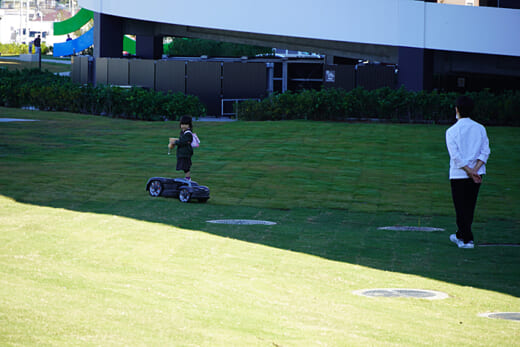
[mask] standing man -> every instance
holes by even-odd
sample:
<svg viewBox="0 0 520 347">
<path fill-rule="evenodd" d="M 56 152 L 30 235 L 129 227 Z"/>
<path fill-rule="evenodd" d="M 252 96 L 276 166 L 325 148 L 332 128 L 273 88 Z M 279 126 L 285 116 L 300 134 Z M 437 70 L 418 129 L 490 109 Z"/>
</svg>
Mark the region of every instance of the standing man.
<svg viewBox="0 0 520 347">
<path fill-rule="evenodd" d="M 41 45 L 41 39 L 39 34 L 36 39 L 34 41 L 35 50 L 35 54 L 39 54 L 40 53 Z"/>
<path fill-rule="evenodd" d="M 456 214 L 456 222 L 458 229 L 455 234 L 450 235 L 450 240 L 460 248 L 474 249 L 474 238 L 471 228 L 479 190 L 482 182 L 482 177 L 486 172 L 485 165 L 490 154 L 489 141 L 484 127 L 470 118 L 474 108 L 474 101 L 467 96 L 462 96 L 457 99 L 456 106 L 456 114 L 457 122 L 446 131 L 446 143 L 450 158 L 450 168 L 449 175 L 453 200 Z"/>
</svg>

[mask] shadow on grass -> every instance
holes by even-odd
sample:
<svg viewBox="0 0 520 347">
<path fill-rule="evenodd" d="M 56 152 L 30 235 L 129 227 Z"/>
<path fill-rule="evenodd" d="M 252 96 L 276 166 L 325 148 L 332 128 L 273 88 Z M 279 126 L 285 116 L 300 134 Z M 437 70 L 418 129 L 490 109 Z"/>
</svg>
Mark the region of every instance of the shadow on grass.
<svg viewBox="0 0 520 347">
<path fill-rule="evenodd" d="M 472 250 L 460 250 L 449 241 L 449 227 L 453 224 L 452 217 L 440 216 L 420 217 L 398 213 L 367 213 L 342 210 L 304 209 L 281 210 L 239 206 L 230 206 L 207 203 L 195 203 L 184 204 L 173 198 L 148 198 L 143 186 L 143 198 L 133 201 L 86 202 L 72 206 L 68 203 L 55 202 L 49 206 L 83 212 L 116 215 L 144 221 L 164 224 L 182 228 L 201 231 L 219 236 L 316 256 L 333 261 L 346 262 L 381 270 L 415 275 L 446 282 L 505 293 L 520 298 L 520 253 L 517 247 L 477 247 Z M 516 227 L 513 221 L 501 220 L 493 220 L 485 222 L 475 222 L 476 235 L 482 243 L 495 239 L 494 230 L 500 229 L 512 234 Z M 446 231 L 425 232 L 421 231 L 399 231 L 377 230 L 383 225 L 419 225 L 445 228 Z M 277 225 L 243 225 L 213 224 L 206 221 L 217 219 L 248 219 L 273 221 Z M 32 203 L 22 198 L 22 203 Z M 392 287 L 400 287 L 397 281 Z"/>
</svg>

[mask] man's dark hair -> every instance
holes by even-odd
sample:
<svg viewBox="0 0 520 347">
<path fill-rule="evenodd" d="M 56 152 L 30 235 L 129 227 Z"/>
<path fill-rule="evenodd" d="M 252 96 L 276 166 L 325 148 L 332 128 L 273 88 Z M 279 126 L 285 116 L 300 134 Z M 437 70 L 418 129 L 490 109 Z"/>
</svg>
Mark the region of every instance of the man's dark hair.
<svg viewBox="0 0 520 347">
<path fill-rule="evenodd" d="M 465 95 L 458 97 L 456 104 L 460 117 L 464 118 L 466 117 L 470 117 L 472 114 L 474 107 L 474 101 L 469 97 Z"/>
</svg>

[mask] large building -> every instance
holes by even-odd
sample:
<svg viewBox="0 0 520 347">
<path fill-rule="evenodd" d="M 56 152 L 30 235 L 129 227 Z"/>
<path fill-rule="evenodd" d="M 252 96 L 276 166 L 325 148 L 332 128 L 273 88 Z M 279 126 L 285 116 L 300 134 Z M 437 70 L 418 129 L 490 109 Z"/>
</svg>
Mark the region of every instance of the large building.
<svg viewBox="0 0 520 347">
<path fill-rule="evenodd" d="M 331 0 L 322 2 L 313 0 L 271 0 L 257 1 L 223 0 L 216 2 L 209 0 L 190 1 L 126 0 L 123 7 L 118 0 L 79 0 L 80 5 L 95 12 L 94 53 L 96 57 L 121 57 L 123 34 L 135 34 L 137 38 L 137 56 L 159 60 L 162 52 L 162 38 L 166 36 L 195 37 L 315 52 L 326 55 L 330 64 L 334 63 L 334 57 L 359 59 L 397 65 L 399 69 L 399 83 L 412 90 L 431 89 L 477 89 L 485 87 L 517 87 L 520 74 L 520 10 L 503 6 L 515 7 L 514 2 L 505 0 L 473 0 L 473 6 L 457 6 L 428 1 L 402 0 Z M 446 3 L 459 0 L 442 0 Z"/>
<path fill-rule="evenodd" d="M 53 34 L 53 23 L 57 21 L 62 21 L 70 17 L 78 8 L 76 0 L 69 0 L 67 5 L 61 4 L 55 0 L 0 0 L 0 43 L 6 44 L 10 43 L 27 44 L 33 41 L 37 35 L 41 36 L 42 40 L 47 46 L 51 46 L 55 43 L 65 40 L 61 37 L 55 37 Z"/>
</svg>

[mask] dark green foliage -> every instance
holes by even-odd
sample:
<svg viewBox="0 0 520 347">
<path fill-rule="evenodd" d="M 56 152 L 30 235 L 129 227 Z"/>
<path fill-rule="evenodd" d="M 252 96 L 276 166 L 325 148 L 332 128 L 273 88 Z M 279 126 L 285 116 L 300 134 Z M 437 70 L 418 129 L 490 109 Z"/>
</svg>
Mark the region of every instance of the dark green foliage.
<svg viewBox="0 0 520 347">
<path fill-rule="evenodd" d="M 238 111 L 239 118 L 246 120 L 283 120 L 296 119 L 319 120 L 332 120 L 339 121 L 372 118 L 397 122 L 418 123 L 446 123 L 453 122 L 455 115 L 454 104 L 459 94 L 451 92 L 450 93 L 428 92 L 423 91 L 417 92 L 408 91 L 403 87 L 396 90 L 386 87 L 371 91 L 359 88 L 348 91 L 338 89 L 304 90 L 297 93 L 289 91 L 282 94 L 276 93 L 261 101 L 246 101 L 240 104 Z M 476 107 L 472 118 L 485 124 L 492 125 L 520 125 L 520 91 L 507 91 L 497 94 L 485 89 L 484 91 L 468 93 L 475 101 Z"/>
<path fill-rule="evenodd" d="M 272 48 L 230 43 L 218 41 L 199 39 L 177 38 L 165 47 L 165 54 L 172 56 L 200 56 L 205 55 L 210 56 L 229 57 L 254 56 L 258 54 L 265 54 L 272 53 Z"/>
<path fill-rule="evenodd" d="M 0 106 L 13 107 L 34 107 L 41 110 L 50 111 L 63 111 L 101 115 L 117 118 L 144 120 L 178 119 L 182 114 L 190 114 L 196 118 L 205 114 L 205 109 L 197 97 L 180 93 L 163 93 L 136 87 L 128 89 L 103 85 L 96 86 L 75 84 L 67 77 L 61 77 L 50 73 L 37 70 L 10 71 L 0 70 Z"/>
</svg>

